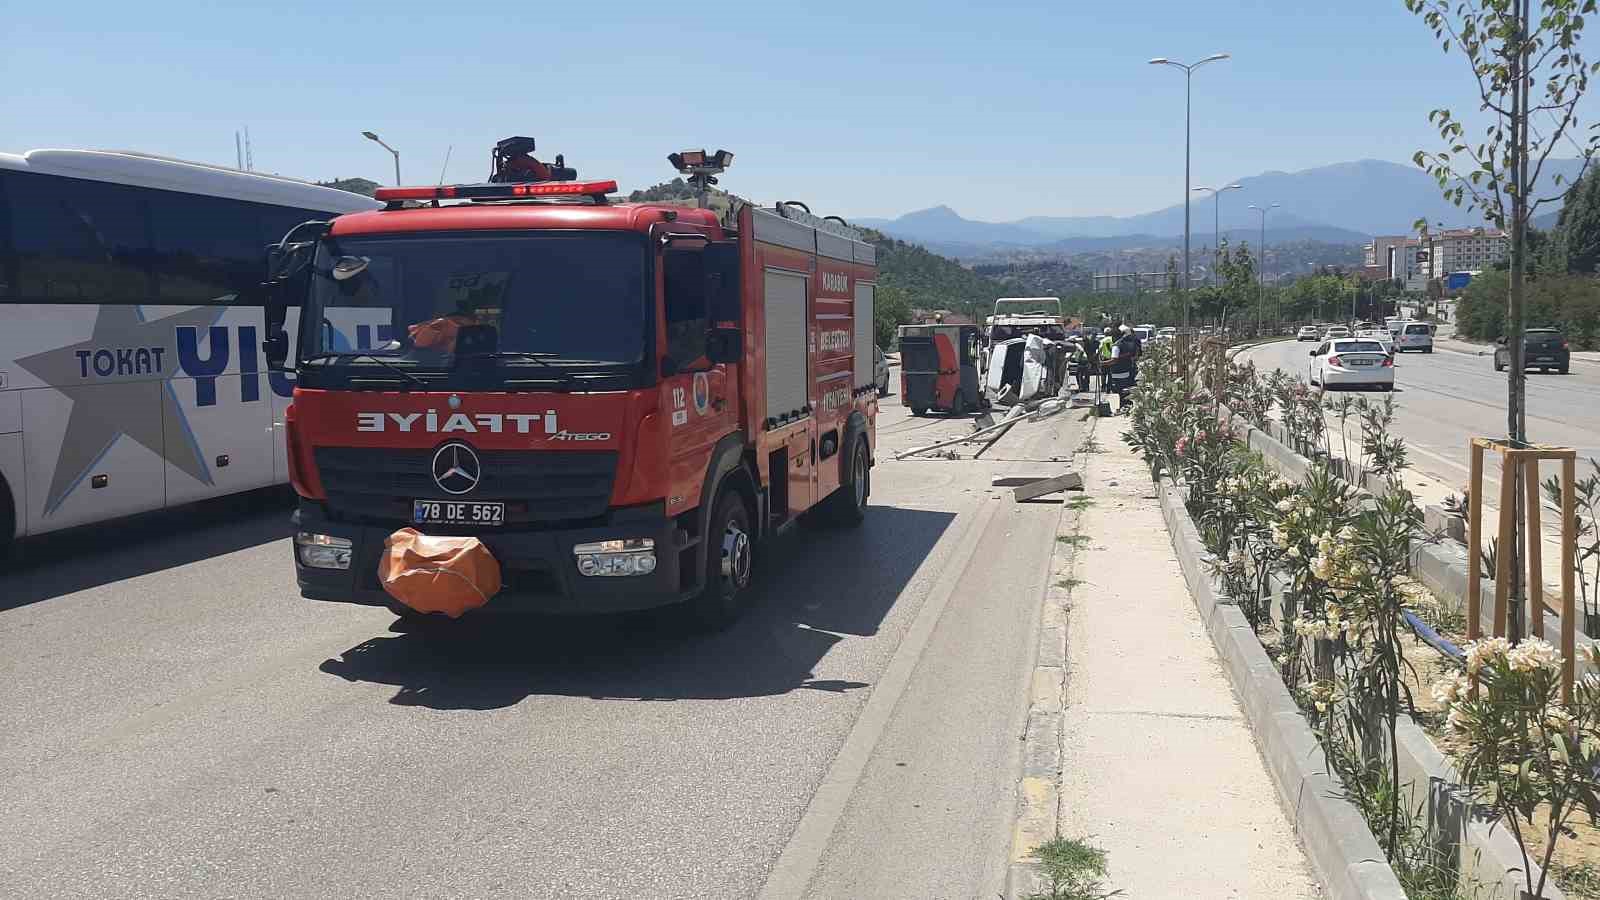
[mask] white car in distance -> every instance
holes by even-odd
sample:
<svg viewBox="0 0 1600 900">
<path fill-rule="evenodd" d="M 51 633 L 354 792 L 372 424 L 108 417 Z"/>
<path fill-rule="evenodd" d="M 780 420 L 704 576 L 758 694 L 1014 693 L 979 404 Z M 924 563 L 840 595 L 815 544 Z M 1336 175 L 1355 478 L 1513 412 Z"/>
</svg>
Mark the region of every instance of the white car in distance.
<svg viewBox="0 0 1600 900">
<path fill-rule="evenodd" d="M 1308 378 L 1311 384 L 1327 390 L 1349 388 L 1392 390 L 1394 383 L 1394 360 L 1379 341 L 1366 338 L 1337 338 L 1323 342 L 1311 351 Z"/>
<path fill-rule="evenodd" d="M 1396 351 L 1394 338 L 1386 328 L 1376 328 L 1374 329 L 1362 329 L 1357 331 L 1354 337 L 1364 339 L 1378 341 L 1383 347 L 1384 351 L 1392 357 Z"/>
<path fill-rule="evenodd" d="M 1430 355 L 1433 351 L 1433 330 L 1431 326 L 1424 322 L 1405 321 L 1400 323 L 1401 327 L 1395 339 L 1397 351 L 1418 351 Z"/>
</svg>

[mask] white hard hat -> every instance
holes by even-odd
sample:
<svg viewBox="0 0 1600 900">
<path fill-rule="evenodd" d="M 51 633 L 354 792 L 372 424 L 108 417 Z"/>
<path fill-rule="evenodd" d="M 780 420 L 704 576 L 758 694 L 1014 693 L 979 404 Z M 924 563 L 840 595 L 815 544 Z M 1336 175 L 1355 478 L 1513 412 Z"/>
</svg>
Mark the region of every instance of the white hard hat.
<svg viewBox="0 0 1600 900">
<path fill-rule="evenodd" d="M 1124 324 L 1120 326 L 1120 331 L 1125 334 L 1131 332 L 1131 329 L 1128 325 Z"/>
</svg>

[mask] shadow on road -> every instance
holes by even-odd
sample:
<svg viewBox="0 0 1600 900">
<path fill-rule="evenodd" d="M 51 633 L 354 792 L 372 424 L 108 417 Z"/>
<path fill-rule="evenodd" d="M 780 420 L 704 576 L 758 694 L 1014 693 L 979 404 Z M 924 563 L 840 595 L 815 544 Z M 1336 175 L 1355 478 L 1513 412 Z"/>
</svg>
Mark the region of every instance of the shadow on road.
<svg viewBox="0 0 1600 900">
<path fill-rule="evenodd" d="M 816 531 L 785 537 L 767 548 L 752 588 L 755 606 L 737 626 L 716 635 L 693 634 L 674 623 L 672 609 L 619 617 L 470 617 L 371 638 L 320 664 L 320 671 L 349 680 L 397 686 L 390 703 L 451 710 L 503 708 L 535 695 L 642 700 L 717 699 L 774 695 L 797 689 L 843 692 L 866 686 L 863 682 L 813 679 L 814 666 L 844 635 L 873 635 L 917 570 L 955 518 L 953 513 L 873 506 L 860 530 Z"/>
<path fill-rule="evenodd" d="M 289 518 L 294 496 L 287 487 L 266 489 L 151 513 L 109 523 L 79 527 L 26 540 L 17 561 L 0 565 L 0 612 L 71 593 L 210 558 L 290 536 Z"/>
</svg>

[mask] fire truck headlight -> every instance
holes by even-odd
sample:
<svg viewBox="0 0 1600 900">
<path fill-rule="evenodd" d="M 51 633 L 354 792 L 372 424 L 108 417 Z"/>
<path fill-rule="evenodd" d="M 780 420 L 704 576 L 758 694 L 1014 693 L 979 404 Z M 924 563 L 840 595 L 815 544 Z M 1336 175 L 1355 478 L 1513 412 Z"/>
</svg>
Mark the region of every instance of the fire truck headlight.
<svg viewBox="0 0 1600 900">
<path fill-rule="evenodd" d="M 581 543 L 574 546 L 573 550 L 579 572 L 586 577 L 625 577 L 653 574 L 657 564 L 653 538 L 630 538 Z"/>
<path fill-rule="evenodd" d="M 352 543 L 349 539 L 328 535 L 303 532 L 298 532 L 295 538 L 295 544 L 298 557 L 301 563 L 309 568 L 334 569 L 349 569 L 352 555 Z"/>
</svg>

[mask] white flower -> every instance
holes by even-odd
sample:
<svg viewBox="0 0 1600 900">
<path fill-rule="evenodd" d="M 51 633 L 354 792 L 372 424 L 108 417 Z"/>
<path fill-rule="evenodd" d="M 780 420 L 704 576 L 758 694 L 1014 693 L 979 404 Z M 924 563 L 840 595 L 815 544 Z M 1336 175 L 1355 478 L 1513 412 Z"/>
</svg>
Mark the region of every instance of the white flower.
<svg viewBox="0 0 1600 900">
<path fill-rule="evenodd" d="M 1301 558 L 1301 553 L 1298 547 L 1292 546 L 1287 549 L 1287 554 L 1290 558 L 1297 559 Z"/>
<path fill-rule="evenodd" d="M 1496 637 L 1472 642 L 1465 649 L 1465 658 L 1467 674 L 1477 674 L 1484 665 L 1496 657 L 1502 657 L 1509 653 L 1511 648 L 1508 640 L 1503 637 Z"/>
<path fill-rule="evenodd" d="M 1330 580 L 1332 573 L 1332 559 L 1325 555 L 1319 554 L 1311 560 L 1310 567 L 1313 575 L 1319 579 L 1325 581 Z"/>
<path fill-rule="evenodd" d="M 1281 513 L 1287 513 L 1292 509 L 1293 503 L 1291 499 L 1286 497 L 1275 504 L 1275 508 Z"/>
<path fill-rule="evenodd" d="M 1514 671 L 1532 671 L 1543 668 L 1555 671 L 1561 668 L 1561 660 L 1559 654 L 1551 644 L 1539 638 L 1527 638 L 1510 650 L 1507 656 L 1509 666 Z"/>
<path fill-rule="evenodd" d="M 1354 527 L 1347 525 L 1340 530 L 1337 536 L 1338 540 L 1345 542 L 1353 540 L 1356 536 L 1356 531 Z"/>
</svg>

